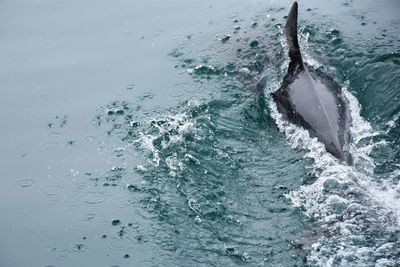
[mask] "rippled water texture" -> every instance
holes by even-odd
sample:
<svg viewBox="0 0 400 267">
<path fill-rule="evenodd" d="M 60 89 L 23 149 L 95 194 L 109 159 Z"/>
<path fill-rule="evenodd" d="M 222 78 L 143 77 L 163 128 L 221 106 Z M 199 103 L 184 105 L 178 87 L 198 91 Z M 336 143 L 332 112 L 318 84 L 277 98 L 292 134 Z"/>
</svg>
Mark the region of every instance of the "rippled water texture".
<svg viewBox="0 0 400 267">
<path fill-rule="evenodd" d="M 400 261 L 400 124 L 400 68 L 400 3 L 394 0 L 374 1 L 301 1 L 299 13 L 300 44 L 306 63 L 329 74 L 341 85 L 350 104 L 353 166 L 343 165 L 330 155 L 318 141 L 309 137 L 308 132 L 283 120 L 269 94 L 279 88 L 288 64 L 283 28 L 291 1 L 122 1 L 24 1 L 0 2 L 1 62 L 0 74 L 1 86 L 1 184 L 0 266 L 327 266 L 397 266 Z"/>
</svg>

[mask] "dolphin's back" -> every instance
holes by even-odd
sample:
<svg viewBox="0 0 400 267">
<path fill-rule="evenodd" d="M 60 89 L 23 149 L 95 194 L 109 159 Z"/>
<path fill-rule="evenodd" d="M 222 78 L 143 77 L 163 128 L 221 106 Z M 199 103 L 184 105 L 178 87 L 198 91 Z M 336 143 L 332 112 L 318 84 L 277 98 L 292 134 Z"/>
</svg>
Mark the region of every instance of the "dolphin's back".
<svg viewBox="0 0 400 267">
<path fill-rule="evenodd" d="M 339 108 L 342 106 L 338 97 L 335 93 L 336 90 L 328 89 L 327 84 L 326 86 L 327 81 L 323 81 L 320 77 L 314 77 L 306 69 L 298 74 L 292 83 L 288 84 L 288 88 L 287 88 L 289 100 L 293 105 L 295 110 L 293 116 L 301 117 L 309 131 L 312 131 L 312 135 L 316 137 L 327 146 L 327 150 L 339 158 L 343 158 L 342 144 L 343 144 L 341 129 L 342 129 L 345 113 Z"/>
<path fill-rule="evenodd" d="M 343 94 L 341 86 L 328 76 L 317 70 L 310 68 L 303 63 L 297 37 L 297 13 L 298 7 L 295 1 L 289 13 L 285 30 L 289 47 L 289 52 L 290 60 L 288 71 L 279 90 L 272 95 L 277 105 L 279 112 L 283 114 L 288 120 L 308 130 L 312 137 L 317 137 L 325 146 L 328 152 L 350 164 L 351 160 L 348 150 L 350 118 L 347 100 Z"/>
</svg>

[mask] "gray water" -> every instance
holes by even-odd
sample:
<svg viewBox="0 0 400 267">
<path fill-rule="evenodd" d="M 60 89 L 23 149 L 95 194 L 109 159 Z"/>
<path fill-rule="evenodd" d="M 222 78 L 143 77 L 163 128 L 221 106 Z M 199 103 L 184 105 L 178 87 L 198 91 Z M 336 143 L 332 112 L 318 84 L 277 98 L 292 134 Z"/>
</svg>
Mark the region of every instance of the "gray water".
<svg viewBox="0 0 400 267">
<path fill-rule="evenodd" d="M 400 134 L 399 118 L 400 2 L 394 0 L 372 1 L 300 1 L 300 40 L 307 63 L 332 75 L 344 88 L 351 105 L 354 166 L 345 166 L 331 157 L 317 141 L 309 138 L 307 132 L 283 121 L 268 94 L 278 88 L 288 63 L 286 46 L 282 29 L 291 1 L 61 1 L 20 1 L 0 1 L 0 107 L 1 185 L 0 266 L 315 266 L 398 266 L 400 258 L 399 222 Z"/>
</svg>

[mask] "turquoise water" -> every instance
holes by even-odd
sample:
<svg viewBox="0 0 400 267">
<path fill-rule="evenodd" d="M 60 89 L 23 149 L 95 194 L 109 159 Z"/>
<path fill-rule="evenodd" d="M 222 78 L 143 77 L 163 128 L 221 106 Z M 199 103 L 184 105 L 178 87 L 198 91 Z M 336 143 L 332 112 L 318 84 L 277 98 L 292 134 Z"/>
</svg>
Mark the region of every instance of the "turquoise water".
<svg viewBox="0 0 400 267">
<path fill-rule="evenodd" d="M 300 44 L 307 63 L 332 75 L 343 86 L 350 103 L 353 122 L 351 151 L 354 158 L 354 166 L 344 166 L 331 157 L 317 141 L 310 138 L 307 132 L 288 123 L 281 118 L 268 94 L 278 89 L 288 63 L 283 27 L 291 1 L 112 1 L 24 1 L 0 2 L 1 59 L 0 75 L 1 87 L 1 188 L 0 266 L 396 266 L 400 260 L 400 215 L 399 206 L 400 148 L 399 103 L 400 65 L 400 3 L 394 0 L 370 1 L 300 1 Z"/>
</svg>

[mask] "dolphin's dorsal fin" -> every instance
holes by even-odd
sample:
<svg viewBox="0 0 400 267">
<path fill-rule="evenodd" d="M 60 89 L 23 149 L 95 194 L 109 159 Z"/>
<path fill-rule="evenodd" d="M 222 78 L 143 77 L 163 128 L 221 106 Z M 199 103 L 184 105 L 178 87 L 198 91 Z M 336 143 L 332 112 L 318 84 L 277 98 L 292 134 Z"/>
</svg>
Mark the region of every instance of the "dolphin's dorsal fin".
<svg viewBox="0 0 400 267">
<path fill-rule="evenodd" d="M 289 65 L 289 72 L 292 73 L 296 72 L 303 69 L 303 63 L 298 42 L 297 29 L 297 25 L 298 5 L 296 1 L 293 4 L 288 16 L 287 22 L 285 27 L 285 31 L 288 45 L 289 45 L 289 56 L 291 60 L 290 64 Z"/>
</svg>

